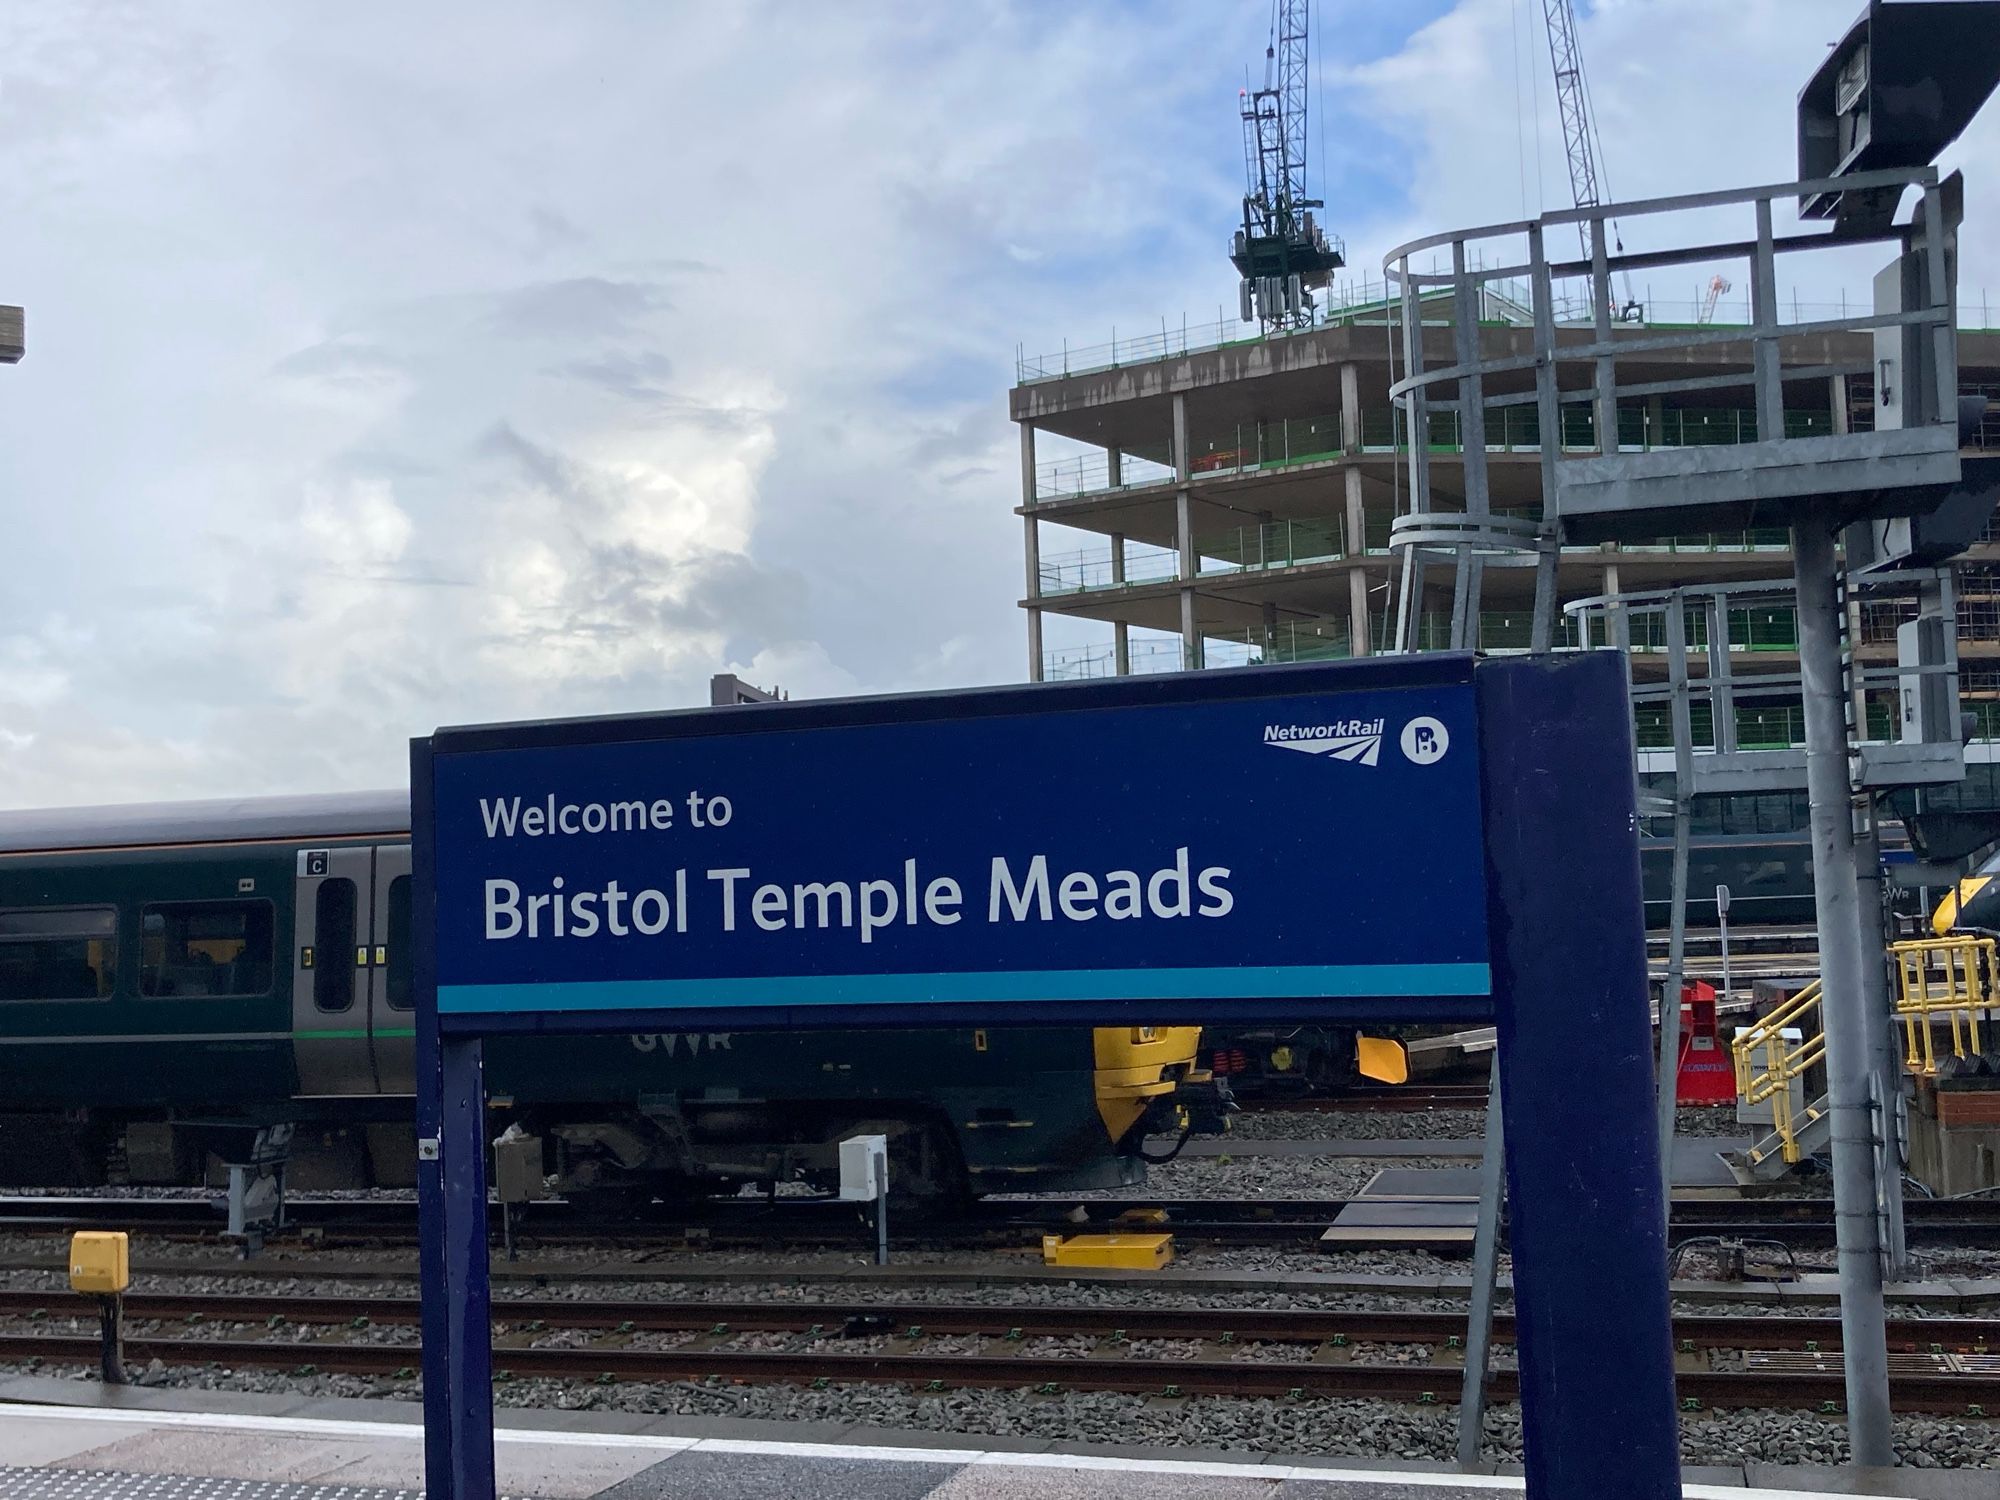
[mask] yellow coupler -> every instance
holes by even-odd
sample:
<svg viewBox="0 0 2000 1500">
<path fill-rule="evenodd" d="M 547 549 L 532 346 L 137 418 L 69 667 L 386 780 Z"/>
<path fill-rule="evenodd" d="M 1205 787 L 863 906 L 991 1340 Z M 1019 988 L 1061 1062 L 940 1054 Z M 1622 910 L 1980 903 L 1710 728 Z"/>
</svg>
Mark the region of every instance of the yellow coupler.
<svg viewBox="0 0 2000 1500">
<path fill-rule="evenodd" d="M 1099 1234 L 1064 1237 L 1053 1235 L 1043 1236 L 1043 1261 L 1049 1266 L 1153 1270 L 1164 1268 L 1173 1258 L 1172 1235 L 1163 1233 L 1153 1234 Z"/>
</svg>

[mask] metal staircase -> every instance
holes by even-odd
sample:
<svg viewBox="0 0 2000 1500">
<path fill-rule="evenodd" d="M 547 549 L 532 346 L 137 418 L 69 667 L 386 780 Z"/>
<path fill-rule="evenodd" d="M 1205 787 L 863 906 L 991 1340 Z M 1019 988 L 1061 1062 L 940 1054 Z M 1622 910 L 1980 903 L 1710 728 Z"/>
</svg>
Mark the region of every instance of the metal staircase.
<svg viewBox="0 0 2000 1500">
<path fill-rule="evenodd" d="M 1738 1097 L 1744 1106 L 1771 1105 L 1773 1128 L 1741 1154 L 1740 1168 L 1759 1180 L 1775 1180 L 1827 1144 L 1830 1134 L 1830 1112 L 1824 1091 L 1805 1099 L 1803 1081 L 1825 1055 L 1825 1034 L 1820 1013 L 1821 985 L 1816 979 L 1772 1012 L 1737 1032 L 1732 1045 Z"/>
<path fill-rule="evenodd" d="M 1732 1044 L 1738 1099 L 1744 1106 L 1770 1105 L 1773 1127 L 1732 1162 L 1740 1172 L 1758 1180 L 1774 1180 L 1827 1145 L 1830 1132 L 1828 1100 L 1821 1090 L 1808 1095 L 1808 1082 L 1824 1075 L 1811 1071 L 1824 1057 L 1825 1041 L 1817 979 L 1766 1016 L 1738 1030 Z M 1995 1010 L 2000 1009 L 2000 944 L 1991 936 L 1959 935 L 1898 942 L 1887 948 L 1898 978 L 1894 1014 L 1904 1034 L 1904 1070 L 1914 1075 L 1936 1075 L 1943 1041 L 1948 1035 L 1950 1057 L 1977 1057 L 1993 1031 Z"/>
</svg>

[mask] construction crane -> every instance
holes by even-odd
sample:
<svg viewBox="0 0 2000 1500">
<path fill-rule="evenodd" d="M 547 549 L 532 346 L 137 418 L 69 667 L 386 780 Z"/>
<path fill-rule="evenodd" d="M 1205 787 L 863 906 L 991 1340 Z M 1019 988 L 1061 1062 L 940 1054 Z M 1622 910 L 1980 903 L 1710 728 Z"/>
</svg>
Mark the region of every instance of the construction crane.
<svg viewBox="0 0 2000 1500">
<path fill-rule="evenodd" d="M 1597 207 L 1604 202 L 1599 159 L 1601 148 L 1576 29 L 1576 20 L 1572 0 L 1544 0 L 1545 23 L 1555 78 L 1558 107 L 1574 203 L 1578 209 Z M 1637 322 L 1643 310 L 1633 296 L 1629 276 L 1621 275 L 1620 318 Z M 1585 261 L 1593 255 L 1592 225 L 1606 221 L 1580 221 L 1578 227 Z M 1622 254 L 1624 249 L 1615 221 L 1608 221 L 1616 252 Z"/>
<path fill-rule="evenodd" d="M 1711 278 L 1699 307 L 1696 322 L 1705 325 L 1712 322 L 1719 299 L 1732 289 L 1732 282 L 1718 273 Z"/>
<path fill-rule="evenodd" d="M 1344 265 L 1344 246 L 1321 229 L 1310 211 L 1324 202 L 1307 197 L 1308 37 L 1309 0 L 1274 0 L 1262 88 L 1240 91 L 1248 186 L 1243 202 L 1243 225 L 1233 238 L 1230 257 L 1243 279 L 1239 294 L 1241 318 L 1272 330 L 1308 325 L 1314 313 L 1310 291 L 1325 285 L 1331 273 Z"/>
</svg>

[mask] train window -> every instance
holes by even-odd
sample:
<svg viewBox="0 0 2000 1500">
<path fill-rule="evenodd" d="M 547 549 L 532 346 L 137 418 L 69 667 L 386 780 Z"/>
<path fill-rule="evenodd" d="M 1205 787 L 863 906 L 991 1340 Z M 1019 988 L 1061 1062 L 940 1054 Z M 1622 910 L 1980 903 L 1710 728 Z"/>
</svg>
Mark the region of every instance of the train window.
<svg viewBox="0 0 2000 1500">
<path fill-rule="evenodd" d="M 356 967 L 349 959 L 356 946 L 357 896 L 355 881 L 337 876 L 320 881 L 315 900 L 315 946 L 319 959 L 313 971 L 314 1007 L 323 1012 L 347 1011 L 354 1002 Z"/>
<path fill-rule="evenodd" d="M 148 997 L 201 998 L 263 995 L 271 991 L 273 967 L 273 908 L 269 901 L 212 901 L 153 905 L 142 908 L 141 992 Z"/>
<path fill-rule="evenodd" d="M 393 879 L 389 887 L 387 910 L 387 936 L 386 1001 L 391 1008 L 406 1010 L 413 1008 L 411 950 L 411 876 L 403 875 Z"/>
<path fill-rule="evenodd" d="M 108 998 L 115 985 L 117 954 L 117 913 L 114 907 L 0 910 L 0 1000 L 80 1000 Z"/>
</svg>

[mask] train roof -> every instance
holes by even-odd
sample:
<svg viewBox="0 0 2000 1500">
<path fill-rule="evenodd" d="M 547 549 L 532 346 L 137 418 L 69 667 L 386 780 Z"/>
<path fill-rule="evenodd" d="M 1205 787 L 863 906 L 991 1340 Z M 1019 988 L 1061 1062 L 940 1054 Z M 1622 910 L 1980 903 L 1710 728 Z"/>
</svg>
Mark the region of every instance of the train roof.
<svg viewBox="0 0 2000 1500">
<path fill-rule="evenodd" d="M 375 791 L 232 798 L 8 811 L 0 811 L 0 853 L 296 839 L 336 838 L 385 834 L 408 835 L 411 807 L 406 790 Z"/>
</svg>

